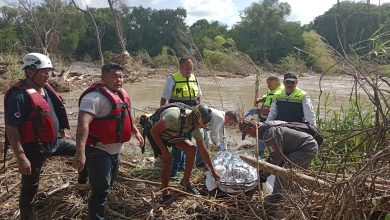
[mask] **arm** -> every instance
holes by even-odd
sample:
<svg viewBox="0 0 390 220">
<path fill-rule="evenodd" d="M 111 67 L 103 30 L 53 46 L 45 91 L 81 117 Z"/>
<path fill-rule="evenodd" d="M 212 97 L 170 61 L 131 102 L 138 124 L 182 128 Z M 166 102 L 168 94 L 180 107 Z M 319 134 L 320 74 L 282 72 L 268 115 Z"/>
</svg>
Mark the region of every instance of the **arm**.
<svg viewBox="0 0 390 220">
<path fill-rule="evenodd" d="M 314 111 L 314 109 L 312 105 L 310 97 L 307 95 L 306 94 L 302 102 L 304 115 L 305 120 L 311 125 L 316 126 L 316 115 Z"/>
<path fill-rule="evenodd" d="M 31 165 L 24 152 L 20 139 L 20 135 L 17 127 L 16 126 L 12 126 L 7 124 L 6 127 L 6 131 L 8 140 L 17 159 L 19 172 L 23 175 L 31 175 Z"/>
<path fill-rule="evenodd" d="M 202 93 L 199 83 L 198 84 L 198 95 L 196 99 L 198 105 L 199 104 L 201 103 L 201 99 Z"/>
<path fill-rule="evenodd" d="M 220 177 L 219 173 L 215 170 L 213 165 L 208 151 L 207 150 L 205 146 L 204 140 L 202 139 L 198 139 L 200 140 L 196 140 L 196 142 L 200 155 L 203 160 L 208 166 L 212 174 L 217 181 L 218 179 L 219 181 Z"/>
<path fill-rule="evenodd" d="M 173 80 L 172 76 L 168 76 L 166 80 L 163 92 L 161 96 L 160 105 L 161 106 L 165 105 L 167 102 L 172 96 L 172 92 L 174 88 L 175 84 L 174 80 Z"/>
<path fill-rule="evenodd" d="M 170 153 L 166 147 L 165 146 L 164 142 L 162 141 L 161 134 L 166 128 L 164 123 L 163 119 L 160 119 L 151 129 L 150 131 L 153 138 L 155 142 L 159 148 L 162 154 L 162 158 L 164 162 L 165 161 L 172 163 L 172 159 L 173 159 Z"/>
<path fill-rule="evenodd" d="M 165 105 L 167 101 L 167 100 L 161 97 L 160 102 L 160 107 Z"/>
<path fill-rule="evenodd" d="M 78 122 L 76 134 L 76 153 L 73 160 L 73 167 L 76 169 L 80 172 L 84 169 L 86 159 L 85 156 L 85 149 L 88 136 L 89 132 L 89 125 L 93 120 L 95 117 L 95 115 L 87 112 L 81 111 L 79 111 L 78 120 Z"/>
<path fill-rule="evenodd" d="M 276 102 L 278 101 L 273 101 L 271 105 L 270 109 L 266 122 L 271 121 L 276 119 L 278 112 Z"/>
<path fill-rule="evenodd" d="M 136 125 L 133 122 L 132 127 L 132 134 L 135 136 L 139 143 L 139 146 L 141 149 L 144 144 L 144 140 L 142 135 L 139 131 Z"/>
</svg>

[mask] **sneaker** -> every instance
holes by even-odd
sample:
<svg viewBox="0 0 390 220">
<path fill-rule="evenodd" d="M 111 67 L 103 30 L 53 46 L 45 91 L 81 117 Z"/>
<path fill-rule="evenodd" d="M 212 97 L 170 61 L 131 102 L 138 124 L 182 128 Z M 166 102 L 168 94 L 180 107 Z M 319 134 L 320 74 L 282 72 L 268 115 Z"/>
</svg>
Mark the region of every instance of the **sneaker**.
<svg viewBox="0 0 390 220">
<path fill-rule="evenodd" d="M 77 189 L 82 190 L 91 190 L 91 185 L 88 183 L 76 183 L 76 185 L 75 185 Z"/>
<path fill-rule="evenodd" d="M 190 183 L 187 185 L 184 184 L 183 180 L 179 182 L 179 186 L 184 190 L 187 192 L 191 193 L 195 195 L 200 195 L 200 192 Z"/>
</svg>

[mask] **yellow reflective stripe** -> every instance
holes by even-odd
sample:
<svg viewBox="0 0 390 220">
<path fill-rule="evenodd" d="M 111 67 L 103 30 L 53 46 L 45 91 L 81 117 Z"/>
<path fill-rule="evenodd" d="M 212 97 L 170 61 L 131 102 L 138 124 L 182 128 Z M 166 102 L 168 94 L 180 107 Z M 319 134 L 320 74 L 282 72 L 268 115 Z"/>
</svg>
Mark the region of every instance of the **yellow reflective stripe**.
<svg viewBox="0 0 390 220">
<path fill-rule="evenodd" d="M 185 78 L 181 73 L 177 72 L 173 74 L 172 75 L 173 79 L 175 82 L 175 86 L 172 92 L 172 98 L 177 99 L 182 98 L 186 98 L 182 100 L 195 100 L 198 95 L 198 84 L 195 75 L 193 74 L 190 75 L 190 78 Z"/>
</svg>

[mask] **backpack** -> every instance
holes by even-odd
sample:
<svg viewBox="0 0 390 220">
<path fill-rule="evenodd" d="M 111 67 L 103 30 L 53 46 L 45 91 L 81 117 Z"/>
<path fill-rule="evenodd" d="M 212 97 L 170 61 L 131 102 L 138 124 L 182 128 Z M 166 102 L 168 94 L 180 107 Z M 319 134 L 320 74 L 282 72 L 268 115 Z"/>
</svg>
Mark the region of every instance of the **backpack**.
<svg viewBox="0 0 390 220">
<path fill-rule="evenodd" d="M 153 126 L 160 118 L 162 112 L 168 108 L 177 107 L 180 109 L 180 130 L 179 135 L 181 136 L 182 135 L 185 124 L 186 114 L 186 110 L 188 109 L 192 110 L 194 108 L 183 103 L 175 102 L 174 103 L 170 103 L 159 108 L 150 116 L 142 115 L 140 118 L 140 125 L 142 129 L 142 134 L 144 139 L 146 138 L 148 139 L 153 151 L 156 158 L 158 154 L 162 154 L 158 146 L 151 135 L 150 130 Z M 142 153 L 146 152 L 145 151 L 145 142 L 143 147 L 142 145 Z"/>
<path fill-rule="evenodd" d="M 287 122 L 278 125 L 270 126 L 273 127 L 280 127 L 280 126 L 289 128 L 295 130 L 300 131 L 306 133 L 310 135 L 317 141 L 319 147 L 323 142 L 323 137 L 321 133 L 317 127 L 309 124 L 296 122 Z"/>
</svg>

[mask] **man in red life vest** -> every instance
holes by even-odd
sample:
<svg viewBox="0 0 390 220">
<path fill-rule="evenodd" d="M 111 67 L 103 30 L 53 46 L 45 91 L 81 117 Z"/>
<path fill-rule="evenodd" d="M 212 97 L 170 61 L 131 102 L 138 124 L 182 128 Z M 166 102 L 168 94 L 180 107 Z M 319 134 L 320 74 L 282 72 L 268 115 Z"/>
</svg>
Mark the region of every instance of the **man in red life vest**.
<svg viewBox="0 0 390 220">
<path fill-rule="evenodd" d="M 81 96 L 79 102 L 79 111 L 76 144 L 77 151 L 73 161 L 73 165 L 80 173 L 87 165 L 90 182 L 92 189 L 88 204 L 88 219 L 106 219 L 106 213 L 105 209 L 107 202 L 107 196 L 110 188 L 117 177 L 118 173 L 120 154 L 125 142 L 129 141 L 132 134 L 136 137 L 140 145 L 143 146 L 144 141 L 142 136 L 132 120 L 131 113 L 131 99 L 122 87 L 124 74 L 123 67 L 117 64 L 111 63 L 102 66 L 102 83 L 98 84 L 92 84 Z"/>
<path fill-rule="evenodd" d="M 19 202 L 20 214 L 21 219 L 33 219 L 33 199 L 38 190 L 40 172 L 44 162 L 47 157 L 60 155 L 73 156 L 75 153 L 75 142 L 64 138 L 66 135 L 63 129 L 69 129 L 69 125 L 64 105 L 61 98 L 48 83 L 48 80 L 53 68 L 51 61 L 47 56 L 39 53 L 29 53 L 23 57 L 23 69 L 27 78 L 18 82 L 12 87 L 7 92 L 4 99 L 4 106 L 7 141 L 12 148 L 18 161 L 18 170 L 22 175 L 21 186 L 21 190 Z M 80 173 L 78 182 L 87 186 L 87 172 L 85 171 Z"/>
</svg>

